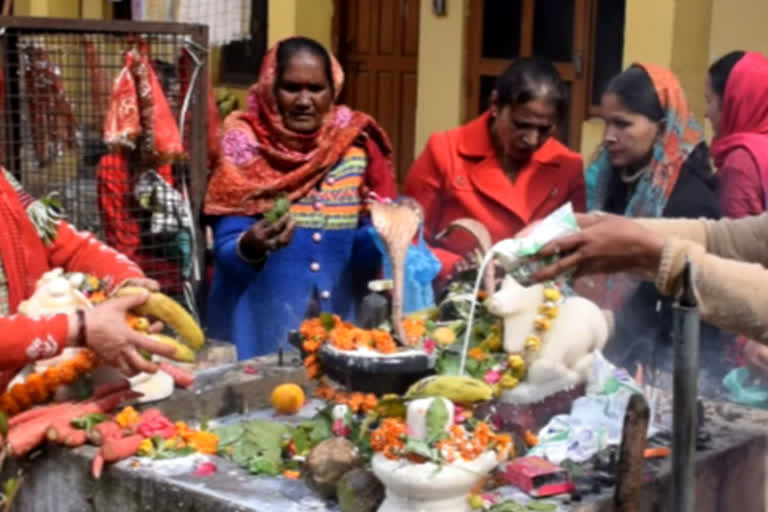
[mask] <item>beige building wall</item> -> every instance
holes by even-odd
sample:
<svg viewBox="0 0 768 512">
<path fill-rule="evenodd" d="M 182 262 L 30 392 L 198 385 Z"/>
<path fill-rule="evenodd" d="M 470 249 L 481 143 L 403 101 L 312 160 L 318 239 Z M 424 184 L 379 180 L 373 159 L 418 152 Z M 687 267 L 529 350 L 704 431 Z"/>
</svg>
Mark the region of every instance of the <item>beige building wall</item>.
<svg viewBox="0 0 768 512">
<path fill-rule="evenodd" d="M 746 50 L 759 51 L 768 55 L 768 0 L 712 0 L 712 9 L 709 51 L 709 60 L 713 61 L 732 50 Z"/>
<path fill-rule="evenodd" d="M 452 128 L 462 123 L 464 114 L 465 102 L 464 94 L 466 81 L 464 71 L 466 58 L 465 41 L 467 0 L 446 0 L 446 16 L 435 16 L 432 11 L 432 2 L 428 0 L 421 0 L 416 121 L 415 136 L 415 156 L 419 155 L 431 133 Z"/>
</svg>

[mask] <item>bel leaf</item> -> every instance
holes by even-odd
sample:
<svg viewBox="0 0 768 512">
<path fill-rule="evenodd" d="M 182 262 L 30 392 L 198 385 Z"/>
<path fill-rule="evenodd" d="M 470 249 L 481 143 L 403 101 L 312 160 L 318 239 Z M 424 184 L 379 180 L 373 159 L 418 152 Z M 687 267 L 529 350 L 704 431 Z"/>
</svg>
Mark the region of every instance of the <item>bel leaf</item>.
<svg viewBox="0 0 768 512">
<path fill-rule="evenodd" d="M 404 449 L 406 452 L 423 457 L 431 461 L 436 461 L 438 457 L 437 451 L 429 446 L 427 442 L 413 439 L 409 439 L 406 443 Z"/>
<path fill-rule="evenodd" d="M 326 331 L 331 331 L 335 326 L 335 321 L 332 315 L 327 313 L 322 313 L 319 317 L 322 325 Z"/>
<path fill-rule="evenodd" d="M 243 425 L 239 423 L 237 424 L 224 426 L 214 429 L 214 433 L 219 437 L 219 447 L 225 447 L 238 441 L 243 436 L 245 429 Z"/>
<path fill-rule="evenodd" d="M 557 505 L 553 503 L 549 503 L 532 501 L 526 505 L 526 508 L 531 511 L 550 512 L 555 512 L 557 509 Z"/>
<path fill-rule="evenodd" d="M 273 460 L 263 457 L 259 457 L 251 460 L 247 466 L 249 471 L 254 474 L 263 474 L 273 476 L 280 474 L 281 469 L 280 465 Z"/>
<path fill-rule="evenodd" d="M 443 437 L 450 416 L 446 404 L 446 400 L 440 397 L 436 397 L 432 401 L 427 410 L 426 417 L 427 437 L 429 442 L 435 442 Z"/>
<path fill-rule="evenodd" d="M 72 426 L 79 429 L 90 430 L 96 425 L 103 422 L 107 421 L 109 417 L 102 413 L 92 413 L 72 420 L 71 423 Z"/>
<path fill-rule="evenodd" d="M 507 500 L 490 508 L 489 512 L 525 512 L 525 508 L 514 500 Z"/>
<path fill-rule="evenodd" d="M 293 433 L 292 438 L 294 443 L 295 449 L 297 455 L 304 455 L 310 448 L 310 444 L 309 437 L 306 430 L 302 428 L 296 428 Z"/>
</svg>

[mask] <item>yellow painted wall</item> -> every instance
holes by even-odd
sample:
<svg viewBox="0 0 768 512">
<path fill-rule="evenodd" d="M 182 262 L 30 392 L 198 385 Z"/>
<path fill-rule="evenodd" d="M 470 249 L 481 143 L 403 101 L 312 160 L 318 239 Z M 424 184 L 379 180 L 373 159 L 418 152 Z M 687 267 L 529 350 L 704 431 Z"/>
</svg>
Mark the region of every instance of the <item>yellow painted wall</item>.
<svg viewBox="0 0 768 512">
<path fill-rule="evenodd" d="M 417 98 L 415 154 L 419 155 L 431 133 L 458 126 L 463 120 L 465 78 L 464 74 L 465 52 L 465 0 L 447 0 L 447 15 L 442 17 L 435 16 L 432 12 L 431 1 L 421 0 Z"/>
<path fill-rule="evenodd" d="M 625 67 L 637 61 L 648 62 L 663 66 L 670 66 L 673 41 L 674 7 L 677 2 L 673 0 L 627 0 L 626 4 L 624 49 L 623 54 L 623 63 Z"/>
<path fill-rule="evenodd" d="M 44 16 L 70 18 L 76 18 L 80 17 L 90 19 L 112 19 L 112 6 L 110 0 L 16 0 L 14 3 L 14 14 L 21 16 Z"/>
<path fill-rule="evenodd" d="M 690 107 L 700 122 L 704 122 L 704 112 L 706 107 L 705 96 L 705 83 L 706 71 L 709 65 L 710 30 L 712 22 L 713 0 L 677 0 L 677 7 L 675 15 L 675 25 L 673 31 L 673 52 L 671 62 L 671 68 L 680 81 L 684 90 Z"/>
<path fill-rule="evenodd" d="M 709 49 L 709 60 L 713 61 L 732 50 L 747 50 L 760 51 L 768 55 L 768 0 L 713 0 L 711 24 L 711 35 Z"/>
</svg>

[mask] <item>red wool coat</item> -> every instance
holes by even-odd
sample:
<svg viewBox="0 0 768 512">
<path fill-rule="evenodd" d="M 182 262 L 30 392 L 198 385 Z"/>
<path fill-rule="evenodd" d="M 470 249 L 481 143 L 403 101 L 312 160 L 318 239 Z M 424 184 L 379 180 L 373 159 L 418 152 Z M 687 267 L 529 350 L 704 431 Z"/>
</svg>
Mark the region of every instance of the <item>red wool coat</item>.
<svg viewBox="0 0 768 512">
<path fill-rule="evenodd" d="M 454 220 L 467 217 L 483 223 L 489 231 L 494 242 L 511 237 L 533 221 L 541 219 L 565 203 L 572 202 L 576 211 L 585 211 L 585 189 L 582 157 L 553 138 L 548 140 L 519 172 L 514 181 L 510 180 L 504 172 L 495 155 L 488 126 L 490 113 L 486 113 L 463 126 L 431 136 L 425 149 L 412 166 L 406 180 L 405 194 L 417 200 L 425 211 L 425 237 L 442 263 L 441 278 L 451 273 L 454 265 L 467 253 L 476 247 L 472 237 L 457 230 L 438 244 L 433 237 Z"/>
</svg>

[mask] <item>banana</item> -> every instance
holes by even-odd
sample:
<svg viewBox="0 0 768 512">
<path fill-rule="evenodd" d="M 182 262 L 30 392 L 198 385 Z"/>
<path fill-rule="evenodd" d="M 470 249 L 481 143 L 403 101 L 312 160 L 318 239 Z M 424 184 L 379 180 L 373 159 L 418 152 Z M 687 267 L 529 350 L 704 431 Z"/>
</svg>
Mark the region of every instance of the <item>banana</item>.
<svg viewBox="0 0 768 512">
<path fill-rule="evenodd" d="M 145 303 L 135 308 L 134 312 L 140 315 L 156 318 L 175 331 L 183 342 L 191 349 L 198 350 L 204 345 L 205 337 L 201 328 L 188 312 L 179 304 L 168 296 L 158 292 L 152 292 Z M 117 291 L 117 297 L 146 292 L 145 288 L 127 286 Z"/>
<path fill-rule="evenodd" d="M 196 361 L 195 353 L 187 346 L 181 343 L 177 340 L 168 336 L 160 334 L 147 334 L 146 337 L 163 344 L 173 346 L 175 349 L 175 353 L 170 357 L 176 361 L 192 363 Z"/>
<path fill-rule="evenodd" d="M 493 389 L 489 385 L 482 381 L 471 377 L 451 375 L 438 375 L 424 378 L 413 384 L 406 393 L 405 398 L 410 399 L 426 397 L 443 397 L 460 404 L 468 404 L 489 401 L 493 396 Z"/>
</svg>

